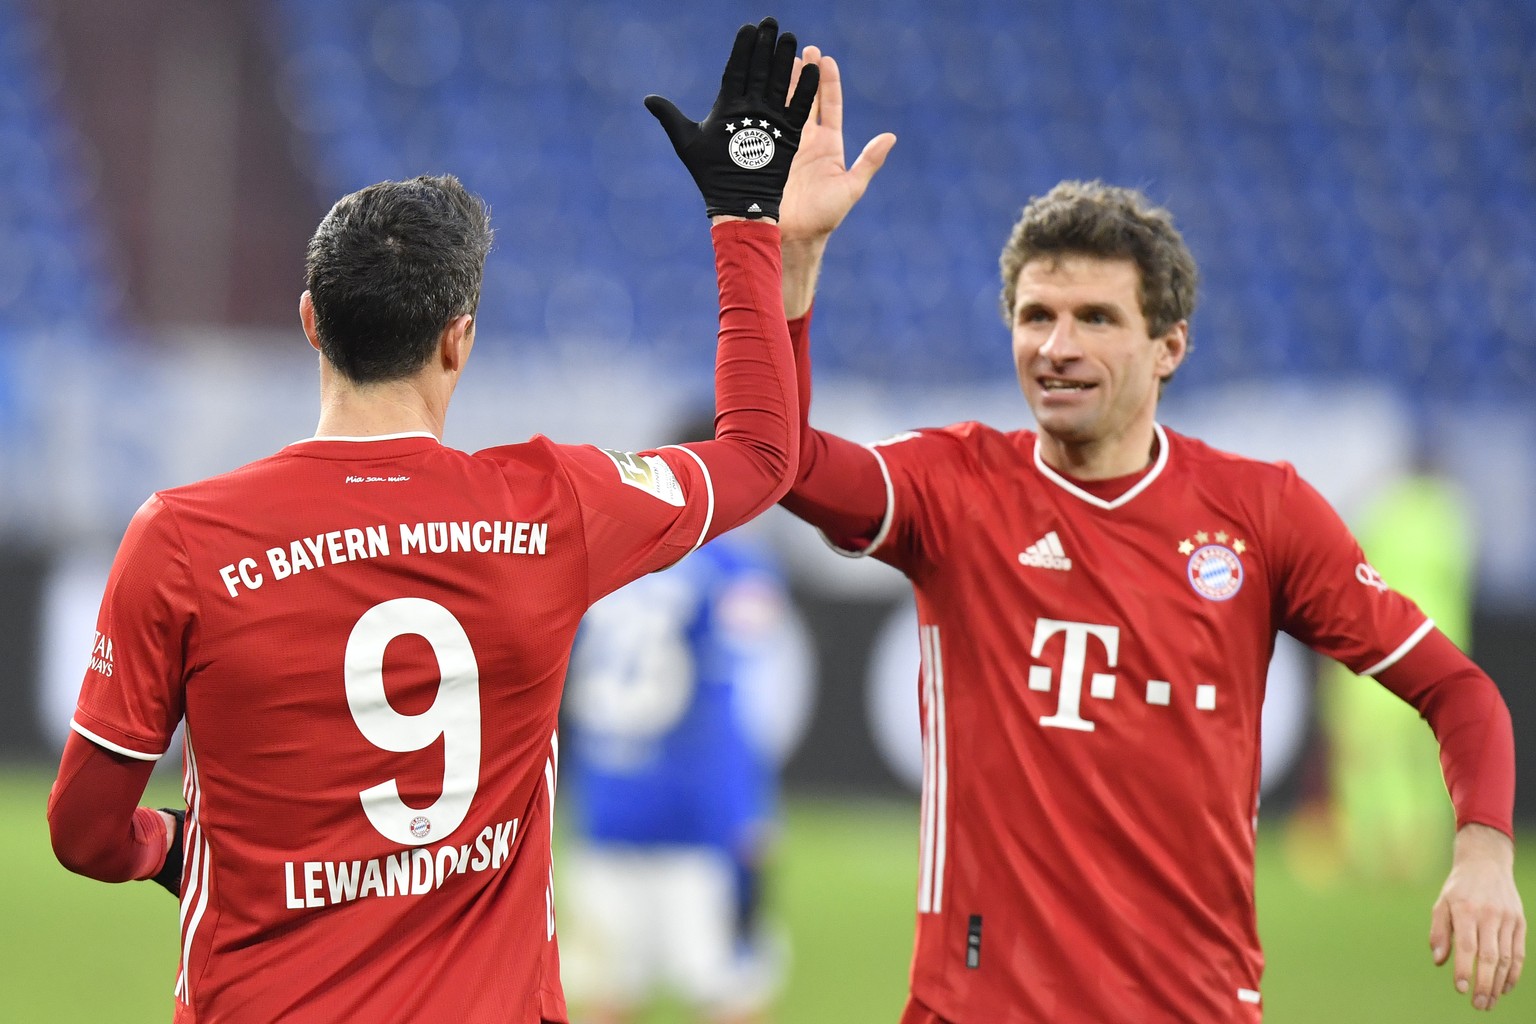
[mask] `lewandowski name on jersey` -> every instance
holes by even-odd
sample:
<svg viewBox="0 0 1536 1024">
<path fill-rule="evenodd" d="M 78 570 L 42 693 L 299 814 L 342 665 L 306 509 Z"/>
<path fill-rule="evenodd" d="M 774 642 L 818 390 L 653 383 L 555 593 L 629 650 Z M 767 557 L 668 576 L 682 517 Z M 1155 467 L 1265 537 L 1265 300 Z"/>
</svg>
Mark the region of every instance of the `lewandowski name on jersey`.
<svg viewBox="0 0 1536 1024">
<path fill-rule="evenodd" d="M 365 898 L 424 895 L 445 885 L 454 875 L 497 870 L 512 858 L 511 845 L 517 834 L 520 819 L 515 819 L 484 827 L 472 842 L 428 848 L 404 849 L 393 855 L 365 860 L 284 862 L 285 906 L 291 910 L 321 907 Z"/>
<path fill-rule="evenodd" d="M 543 555 L 547 554 L 548 523 L 542 522 L 468 520 L 453 522 L 423 522 L 397 525 L 398 547 L 391 546 L 389 525 L 347 528 L 300 538 L 266 549 L 262 560 L 252 556 L 243 557 L 219 569 L 220 579 L 231 597 L 239 596 L 242 590 L 257 590 L 269 580 L 279 581 L 305 571 L 349 561 L 398 555 L 460 553 Z M 261 571 L 264 560 L 267 572 Z"/>
</svg>

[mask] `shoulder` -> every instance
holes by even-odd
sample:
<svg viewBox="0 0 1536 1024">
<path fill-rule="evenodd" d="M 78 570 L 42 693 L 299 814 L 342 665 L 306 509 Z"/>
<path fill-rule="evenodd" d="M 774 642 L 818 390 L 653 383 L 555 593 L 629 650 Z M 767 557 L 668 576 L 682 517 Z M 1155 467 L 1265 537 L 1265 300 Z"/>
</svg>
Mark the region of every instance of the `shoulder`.
<svg viewBox="0 0 1536 1024">
<path fill-rule="evenodd" d="M 285 453 L 281 451 L 236 468 L 202 479 L 155 492 L 151 500 L 174 509 L 180 509 L 245 486 L 258 486 L 283 467 L 289 460 Z"/>
<path fill-rule="evenodd" d="M 1204 478 L 1218 478 L 1228 482 L 1241 481 L 1247 486 L 1269 489 L 1283 490 L 1300 479 L 1293 465 L 1285 461 L 1267 461 L 1219 449 L 1201 440 L 1164 428 L 1171 450 L 1170 456 L 1186 470 Z"/>
<path fill-rule="evenodd" d="M 196 524 L 223 520 L 232 510 L 250 508 L 281 491 L 274 489 L 273 478 L 281 473 L 281 466 L 287 461 L 280 452 L 222 473 L 155 492 L 140 507 L 134 518 L 136 524 L 171 534 L 177 534 L 184 523 L 196 533 Z"/>
<path fill-rule="evenodd" d="M 125 543 L 137 540 L 140 544 L 151 537 L 174 541 L 179 540 L 177 523 L 172 507 L 181 488 L 152 493 L 136 510 L 125 533 Z"/>
<path fill-rule="evenodd" d="M 525 466 L 531 469 L 548 470 L 563 461 L 571 452 L 584 450 L 594 452 L 598 450 L 588 446 L 559 445 L 545 435 L 537 434 L 522 442 L 482 449 L 465 458 L 493 463 L 503 466 Z"/>
<path fill-rule="evenodd" d="M 1200 441 L 1168 431 L 1176 478 L 1184 491 L 1201 495 L 1211 506 L 1223 508 L 1253 524 L 1251 528 L 1263 533 L 1296 538 L 1317 538 L 1331 535 L 1344 528 L 1336 511 L 1323 495 L 1287 461 L 1266 461 L 1221 450 Z"/>
<path fill-rule="evenodd" d="M 1031 455 L 1034 445 L 1034 434 L 1026 430 L 1005 432 L 976 421 L 964 421 L 940 427 L 925 427 L 899 433 L 866 446 L 883 458 L 889 455 L 906 456 L 933 463 L 951 463 L 957 465 L 994 465 L 1000 462 L 1014 462 Z"/>
<path fill-rule="evenodd" d="M 915 442 L 971 447 L 995 444 L 1012 436 L 987 425 L 976 421 L 962 421 L 943 426 L 919 427 L 897 433 L 870 443 L 866 447 L 886 447 Z"/>
</svg>

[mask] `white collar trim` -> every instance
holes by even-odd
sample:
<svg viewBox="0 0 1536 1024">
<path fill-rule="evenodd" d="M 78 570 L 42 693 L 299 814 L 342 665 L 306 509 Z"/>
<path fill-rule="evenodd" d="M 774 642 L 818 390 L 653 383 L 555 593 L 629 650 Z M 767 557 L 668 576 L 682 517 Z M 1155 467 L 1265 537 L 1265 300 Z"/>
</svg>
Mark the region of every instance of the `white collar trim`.
<svg viewBox="0 0 1536 1024">
<path fill-rule="evenodd" d="M 1040 472 L 1053 482 L 1076 497 L 1100 509 L 1112 510 L 1127 504 L 1159 477 L 1167 462 L 1169 455 L 1169 441 L 1162 426 L 1154 421 L 1154 430 L 1158 443 L 1158 456 L 1151 470 L 1124 493 L 1112 500 L 1105 500 L 1079 486 L 1049 466 L 1044 460 L 1041 453 L 1041 442 L 1038 434 L 1034 448 L 1034 461 Z"/>
<path fill-rule="evenodd" d="M 345 436 L 319 435 L 302 439 L 294 443 L 298 444 L 314 442 L 345 442 L 356 443 L 391 440 L 418 437 L 437 440 L 436 435 L 425 431 L 414 431 L 393 434 L 364 436 Z"/>
</svg>

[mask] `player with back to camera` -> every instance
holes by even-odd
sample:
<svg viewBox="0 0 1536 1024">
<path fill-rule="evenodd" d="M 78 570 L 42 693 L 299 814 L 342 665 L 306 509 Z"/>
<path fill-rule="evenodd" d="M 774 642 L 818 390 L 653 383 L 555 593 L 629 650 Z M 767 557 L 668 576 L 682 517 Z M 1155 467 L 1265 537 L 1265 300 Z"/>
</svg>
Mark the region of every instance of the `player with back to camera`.
<svg viewBox="0 0 1536 1024">
<path fill-rule="evenodd" d="M 1260 1020 L 1262 963 L 1253 895 L 1261 701 L 1274 638 L 1281 629 L 1382 684 L 1418 709 L 1435 731 L 1456 818 L 1453 867 L 1430 916 L 1433 960 L 1454 959 L 1454 983 L 1477 1008 L 1489 1008 L 1520 979 L 1527 928 L 1512 873 L 1513 737 L 1509 713 L 1495 685 L 1409 601 L 1379 581 L 1339 516 L 1288 466 L 1229 455 L 1157 424 L 1158 396 L 1188 354 L 1197 266 L 1168 215 L 1134 190 L 1067 181 L 1027 204 L 1002 254 L 1002 299 L 1018 380 L 1038 429 L 1001 431 L 973 422 L 913 431 L 865 447 L 803 425 L 799 477 L 783 503 L 849 557 L 874 557 L 903 571 L 915 589 L 920 625 L 920 688 L 924 761 L 916 947 L 904 1024 L 1082 1024 Z M 785 295 L 805 414 L 810 400 L 809 320 L 826 240 L 860 196 L 896 140 L 881 134 L 845 169 L 838 66 L 809 47 L 805 65 L 821 67 L 821 91 L 792 170 L 782 209 Z"/>
<path fill-rule="evenodd" d="M 558 755 L 555 717 L 578 620 L 594 600 L 758 514 L 784 492 L 796 462 L 798 422 L 790 351 L 779 301 L 778 198 L 816 83 L 804 78 L 789 98 L 795 40 L 769 20 L 739 31 L 712 112 L 697 126 L 659 97 L 648 98 L 703 195 L 712 226 L 721 296 L 714 440 L 636 454 L 534 439 L 469 455 L 440 444 L 448 405 L 475 340 L 475 312 L 491 235 L 485 206 L 450 176 L 380 183 L 339 200 L 310 239 L 301 321 L 320 357 L 320 420 L 315 436 L 232 473 L 155 494 L 131 520 L 110 576 L 98 621 L 98 656 L 86 676 L 48 811 L 55 852 L 69 869 L 106 881 L 154 878 L 181 895 L 181 943 L 174 1004 L 177 1022 L 530 1022 L 567 1020 L 559 977 L 549 848 Z M 153 764 L 185 719 L 185 813 L 136 808 Z M 748 115 L 775 136 L 745 164 L 732 158 Z"/>
</svg>

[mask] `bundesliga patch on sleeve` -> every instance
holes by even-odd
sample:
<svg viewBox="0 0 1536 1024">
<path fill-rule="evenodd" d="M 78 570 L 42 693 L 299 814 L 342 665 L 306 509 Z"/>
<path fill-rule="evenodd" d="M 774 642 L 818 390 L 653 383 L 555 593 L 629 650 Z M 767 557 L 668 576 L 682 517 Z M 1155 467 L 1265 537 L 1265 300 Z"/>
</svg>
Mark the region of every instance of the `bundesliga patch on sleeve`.
<svg viewBox="0 0 1536 1024">
<path fill-rule="evenodd" d="M 621 481 L 643 491 L 675 507 L 685 506 L 685 498 L 680 483 L 671 469 L 661 457 L 656 455 L 641 456 L 634 453 L 601 449 L 617 466 Z"/>
</svg>

